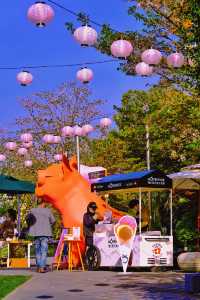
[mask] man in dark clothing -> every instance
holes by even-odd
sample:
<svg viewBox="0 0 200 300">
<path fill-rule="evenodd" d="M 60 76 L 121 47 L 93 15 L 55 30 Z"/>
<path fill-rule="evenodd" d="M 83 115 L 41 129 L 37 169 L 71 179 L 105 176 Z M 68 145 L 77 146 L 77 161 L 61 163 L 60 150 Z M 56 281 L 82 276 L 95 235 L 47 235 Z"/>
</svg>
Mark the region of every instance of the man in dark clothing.
<svg viewBox="0 0 200 300">
<path fill-rule="evenodd" d="M 95 224 L 97 224 L 101 219 L 97 213 L 96 210 L 97 210 L 97 206 L 95 202 L 90 202 L 87 207 L 87 212 L 84 214 L 83 219 L 83 231 L 85 239 L 86 246 L 88 246 L 88 247 L 93 245 L 93 234 L 95 231 Z"/>
</svg>

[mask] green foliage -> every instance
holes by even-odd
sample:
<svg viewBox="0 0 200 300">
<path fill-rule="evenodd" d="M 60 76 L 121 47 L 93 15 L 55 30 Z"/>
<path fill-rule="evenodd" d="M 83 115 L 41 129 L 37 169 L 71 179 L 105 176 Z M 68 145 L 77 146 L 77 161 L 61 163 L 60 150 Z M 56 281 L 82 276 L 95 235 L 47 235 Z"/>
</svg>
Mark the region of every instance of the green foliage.
<svg viewBox="0 0 200 300">
<path fill-rule="evenodd" d="M 189 251 L 194 251 L 196 246 L 196 242 L 197 238 L 200 238 L 200 236 L 196 228 L 196 217 L 197 201 L 198 197 L 196 192 L 192 193 L 191 194 L 190 196 L 186 196 L 183 191 L 175 195 L 174 194 L 173 200 L 174 204 L 173 205 L 173 225 L 175 234 L 175 238 L 174 243 L 175 241 L 175 248 L 179 248 L 188 247 Z"/>
<path fill-rule="evenodd" d="M 136 169 L 144 168 L 146 163 L 146 130 L 145 126 L 148 125 L 150 134 L 150 142 L 151 164 L 151 169 L 161 169 L 166 172 L 170 172 L 175 171 L 186 165 L 198 162 L 199 158 L 200 127 L 199 114 L 199 98 L 187 95 L 175 89 L 169 88 L 157 87 L 151 89 L 147 92 L 143 91 L 129 91 L 123 95 L 121 107 L 115 107 L 116 112 L 115 119 L 118 129 L 115 134 L 117 138 L 126 145 L 124 156 L 127 159 L 134 159 Z M 148 105 L 148 113 L 144 109 L 144 105 Z M 193 151 L 191 153 L 191 147 Z"/>
</svg>

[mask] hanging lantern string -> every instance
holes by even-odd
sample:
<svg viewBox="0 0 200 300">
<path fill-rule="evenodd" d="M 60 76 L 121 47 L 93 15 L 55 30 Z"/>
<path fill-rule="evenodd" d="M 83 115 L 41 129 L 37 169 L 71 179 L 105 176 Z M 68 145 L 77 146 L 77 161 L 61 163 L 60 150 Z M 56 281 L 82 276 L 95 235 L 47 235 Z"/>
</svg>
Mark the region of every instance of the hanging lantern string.
<svg viewBox="0 0 200 300">
<path fill-rule="evenodd" d="M 72 10 L 67 8 L 64 6 L 52 0 L 46 0 L 50 3 L 56 6 L 70 14 L 77 17 L 78 19 L 80 16 L 80 14 L 75 12 L 75 11 Z M 105 26 L 89 18 L 88 21 L 93 24 L 97 26 L 103 28 L 101 27 Z M 111 30 L 115 32 L 119 32 L 119 31 L 114 29 L 110 27 Z"/>
<path fill-rule="evenodd" d="M 102 64 L 115 62 L 119 62 L 119 60 L 117 59 L 109 59 L 111 60 L 107 60 L 88 62 L 80 63 L 68 64 L 64 64 L 46 65 L 42 65 L 18 66 L 0 66 L 0 70 L 13 70 L 30 69 L 34 69 L 51 68 L 58 68 L 73 67 L 82 66 L 91 65 Z"/>
</svg>

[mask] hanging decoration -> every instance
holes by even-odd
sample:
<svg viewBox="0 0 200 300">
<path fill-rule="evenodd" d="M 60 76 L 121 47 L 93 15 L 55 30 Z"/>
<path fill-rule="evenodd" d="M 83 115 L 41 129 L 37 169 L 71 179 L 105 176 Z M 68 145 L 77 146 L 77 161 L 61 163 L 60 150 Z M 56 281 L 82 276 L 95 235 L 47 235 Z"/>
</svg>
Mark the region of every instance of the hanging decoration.
<svg viewBox="0 0 200 300">
<path fill-rule="evenodd" d="M 54 142 L 54 136 L 51 134 L 46 134 L 45 136 L 44 134 L 43 140 L 45 143 L 50 144 Z"/>
<path fill-rule="evenodd" d="M 61 133 L 62 131 L 62 136 L 65 137 L 69 136 L 67 137 L 69 137 L 73 136 L 74 130 L 73 128 L 69 126 L 65 126 L 64 128 L 63 126 Z"/>
<path fill-rule="evenodd" d="M 17 76 L 17 80 L 20 84 L 22 86 L 26 86 L 32 83 L 33 79 L 33 75 L 28 71 L 22 71 L 18 73 Z"/>
<path fill-rule="evenodd" d="M 29 20 L 33 23 L 38 27 L 43 27 L 52 20 L 55 14 L 54 15 L 54 11 L 51 6 L 47 5 L 44 1 L 37 1 L 36 3 L 31 6 L 28 10 L 27 16 Z"/>
<path fill-rule="evenodd" d="M 77 126 L 74 126 L 73 130 L 74 128 L 74 135 L 77 136 L 84 136 L 84 132 L 82 128 L 81 127 L 76 125 Z"/>
<path fill-rule="evenodd" d="M 32 164 L 32 160 L 28 160 L 24 161 L 24 163 L 25 167 L 31 167 L 33 163 Z"/>
<path fill-rule="evenodd" d="M 25 148 L 19 148 L 17 152 L 20 156 L 23 156 L 27 154 L 28 152 L 29 151 Z"/>
<path fill-rule="evenodd" d="M 61 161 L 63 157 L 63 155 L 61 154 L 56 154 L 55 153 L 54 158 L 56 161 Z"/>
<path fill-rule="evenodd" d="M 74 37 L 78 43 L 79 42 L 81 45 L 82 46 L 92 46 L 97 43 L 97 35 L 98 37 L 96 30 L 87 25 L 77 28 L 74 32 Z"/>
<path fill-rule="evenodd" d="M 61 137 L 59 136 L 53 136 L 53 141 L 51 142 L 57 144 L 61 143 Z"/>
<path fill-rule="evenodd" d="M 86 67 L 84 68 L 83 68 L 78 71 L 76 76 L 78 80 L 85 84 L 89 83 L 93 78 L 93 71 L 90 69 Z"/>
<path fill-rule="evenodd" d="M 146 63 L 147 64 L 151 65 L 155 65 L 159 64 L 162 58 L 162 56 L 161 52 L 155 49 L 148 49 L 144 51 L 141 56 L 142 61 Z"/>
<path fill-rule="evenodd" d="M 28 148 L 27 149 L 32 147 L 33 146 L 33 142 L 31 141 L 29 142 L 23 142 L 22 145 L 24 148 Z"/>
<path fill-rule="evenodd" d="M 0 162 L 4 162 L 6 160 L 6 156 L 4 154 L 0 154 Z"/>
<path fill-rule="evenodd" d="M 133 51 L 133 47 L 131 43 L 132 42 L 130 42 L 126 40 L 121 39 L 121 40 L 114 41 L 111 46 L 111 52 L 114 57 L 121 58 L 126 58 L 131 55 Z"/>
<path fill-rule="evenodd" d="M 150 66 L 144 62 L 142 62 L 138 63 L 135 67 L 135 71 L 137 75 L 144 76 L 148 76 L 152 74 L 153 72 L 153 68 L 154 67 Z"/>
<path fill-rule="evenodd" d="M 94 132 L 94 129 L 92 125 L 88 124 L 84 125 L 83 124 L 82 129 L 83 131 L 85 135 L 86 135 L 92 132 L 93 130 Z"/>
<path fill-rule="evenodd" d="M 167 58 L 167 63 L 168 65 L 173 67 L 175 68 L 179 68 L 183 66 L 185 60 L 183 54 L 181 53 L 175 52 L 177 53 L 174 53 L 170 54 Z"/>
<path fill-rule="evenodd" d="M 20 136 L 22 142 L 27 143 L 32 142 L 33 138 L 32 134 L 29 133 L 25 133 Z"/>
<path fill-rule="evenodd" d="M 13 151 L 17 148 L 17 144 L 14 142 L 8 142 L 5 144 L 5 148 L 8 150 Z"/>
<path fill-rule="evenodd" d="M 111 126 L 112 122 L 113 121 L 109 118 L 102 118 L 100 121 L 100 127 L 103 128 Z"/>
</svg>

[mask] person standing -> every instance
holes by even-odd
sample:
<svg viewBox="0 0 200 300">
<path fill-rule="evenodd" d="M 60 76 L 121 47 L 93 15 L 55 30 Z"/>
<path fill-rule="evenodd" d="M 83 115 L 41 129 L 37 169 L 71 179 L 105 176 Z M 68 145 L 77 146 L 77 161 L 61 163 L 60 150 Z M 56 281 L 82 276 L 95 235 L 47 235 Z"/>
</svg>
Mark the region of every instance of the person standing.
<svg viewBox="0 0 200 300">
<path fill-rule="evenodd" d="M 93 235 L 95 231 L 95 224 L 97 224 L 102 219 L 97 212 L 97 206 L 95 202 L 90 202 L 87 207 L 87 212 L 84 214 L 83 219 L 83 232 L 85 239 L 86 247 L 94 246 L 93 245 Z"/>
<path fill-rule="evenodd" d="M 128 207 L 129 207 L 128 214 L 136 219 L 137 224 L 139 227 L 139 201 L 138 199 L 134 199 L 129 202 Z M 149 214 L 146 208 L 142 207 L 141 212 L 142 213 L 141 224 L 142 231 L 147 231 L 149 222 Z"/>
<path fill-rule="evenodd" d="M 46 268 L 47 259 L 48 247 L 48 241 L 51 236 L 52 238 L 52 226 L 55 222 L 55 219 L 50 209 L 45 207 L 45 202 L 44 204 L 42 200 L 39 200 L 39 206 L 36 208 L 32 208 L 29 213 L 27 217 L 27 221 L 30 225 L 29 230 L 29 235 L 33 237 L 35 241 L 35 251 L 36 257 L 37 271 L 40 273 L 44 273 L 47 271 Z"/>
</svg>

